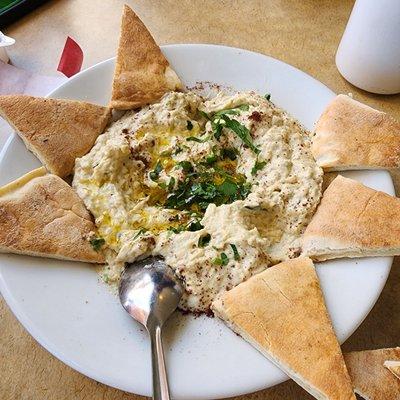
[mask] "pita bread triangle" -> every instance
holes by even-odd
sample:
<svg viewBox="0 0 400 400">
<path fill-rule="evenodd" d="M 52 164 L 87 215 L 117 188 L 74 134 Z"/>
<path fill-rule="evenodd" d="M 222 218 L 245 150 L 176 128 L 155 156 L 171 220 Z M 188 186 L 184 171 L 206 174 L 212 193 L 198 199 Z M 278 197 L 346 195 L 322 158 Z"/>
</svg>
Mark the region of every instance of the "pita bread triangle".
<svg viewBox="0 0 400 400">
<path fill-rule="evenodd" d="M 391 360 L 396 359 L 400 360 L 400 348 L 385 349 L 351 352 L 344 355 L 346 363 L 353 385 L 355 392 L 361 396 L 366 400 L 400 400 L 400 380 L 395 377 L 389 370 L 384 367 L 385 360 Z"/>
<path fill-rule="evenodd" d="M 312 148 L 312 152 L 318 164 L 326 170 L 368 169 L 391 168 L 398 168 L 400 164 L 400 123 L 384 112 L 376 110 L 345 95 L 338 95 L 328 106 L 320 117 L 316 125 Z"/>
<path fill-rule="evenodd" d="M 310 223 L 306 229 L 302 241 L 303 255 L 308 256 L 315 260 L 321 261 L 329 259 L 344 257 L 387 256 L 400 254 L 400 199 L 367 187 L 356 181 L 339 175 L 333 181 L 325 191 L 320 204 Z"/>
<path fill-rule="evenodd" d="M 400 360 L 396 361 L 390 360 L 384 362 L 384 366 L 396 376 L 396 378 L 400 379 Z"/>
<path fill-rule="evenodd" d="M 167 92 L 181 89 L 182 85 L 177 75 L 172 69 L 148 30 L 131 8 L 125 4 L 121 24 L 121 29 L 113 83 L 112 94 L 110 105 L 112 108 L 124 110 L 136 108 L 158 100 Z"/>
<path fill-rule="evenodd" d="M 280 368 L 295 381 L 317 399 L 336 400 L 350 400 L 355 398 L 340 348 L 329 319 L 313 263 L 309 258 L 298 258 L 278 264 L 253 277 L 222 295 L 213 303 L 212 308 L 215 314 L 222 319 L 234 330 Z"/>
<path fill-rule="evenodd" d="M 89 237 L 95 228 L 90 215 L 80 198 L 68 184 L 56 175 L 46 174 L 46 169 L 42 167 L 27 174 L 0 189 L 0 252 L 22 254 L 95 263 L 104 263 L 103 255 L 93 249 L 89 241 Z"/>
<path fill-rule="evenodd" d="M 28 149 L 33 152 L 50 172 L 59 176 L 65 177 L 72 173 L 76 159 L 86 154 L 92 147 L 99 134 L 103 131 L 110 118 L 110 109 L 81 101 L 62 100 L 21 95 L 0 96 L 0 115 L 5 118 L 23 140 Z"/>
</svg>

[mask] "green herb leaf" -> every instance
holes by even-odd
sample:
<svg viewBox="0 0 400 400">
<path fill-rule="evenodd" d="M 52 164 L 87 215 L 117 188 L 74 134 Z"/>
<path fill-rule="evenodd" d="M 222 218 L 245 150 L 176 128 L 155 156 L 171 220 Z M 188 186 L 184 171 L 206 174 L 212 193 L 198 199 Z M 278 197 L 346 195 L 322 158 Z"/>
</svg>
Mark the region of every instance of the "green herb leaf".
<svg viewBox="0 0 400 400">
<path fill-rule="evenodd" d="M 180 161 L 177 165 L 182 168 L 185 173 L 190 173 L 194 171 L 193 164 L 192 166 L 191 162 L 184 160 L 186 161 Z"/>
<path fill-rule="evenodd" d="M 221 254 L 222 265 L 224 265 L 224 266 L 228 264 L 229 260 L 226 254 L 224 252 L 222 253 Z"/>
<path fill-rule="evenodd" d="M 204 247 L 208 245 L 211 239 L 211 235 L 210 234 L 206 234 L 202 236 L 201 236 L 198 241 L 198 247 Z"/>
<path fill-rule="evenodd" d="M 208 114 L 201 110 L 198 110 L 198 111 L 200 115 L 208 120 L 210 120 L 210 116 Z"/>
<path fill-rule="evenodd" d="M 176 147 L 173 153 L 173 155 L 176 155 L 182 152 L 182 148 L 178 146 L 179 147 Z"/>
<path fill-rule="evenodd" d="M 269 101 L 270 101 L 271 96 L 272 95 L 268 93 L 264 95 L 264 98 Z"/>
<path fill-rule="evenodd" d="M 224 182 L 216 187 L 218 191 L 224 195 L 231 197 L 231 196 L 235 196 L 238 192 L 238 185 L 228 180 L 224 180 Z"/>
<path fill-rule="evenodd" d="M 189 120 L 187 120 L 187 130 L 189 130 L 189 131 L 193 129 L 193 123 Z"/>
<path fill-rule="evenodd" d="M 221 151 L 221 156 L 223 159 L 228 158 L 232 161 L 236 160 L 238 152 L 238 150 L 232 147 L 230 148 L 222 148 Z"/>
<path fill-rule="evenodd" d="M 195 141 L 193 142 L 203 143 L 209 140 L 210 137 L 208 135 L 206 136 L 201 139 L 197 137 L 193 136 L 188 137 L 187 136 L 186 141 Z"/>
<path fill-rule="evenodd" d="M 206 157 L 206 163 L 209 165 L 211 165 L 215 163 L 218 159 L 218 158 L 215 154 L 211 154 Z"/>
<path fill-rule="evenodd" d="M 132 240 L 135 240 L 136 239 L 141 235 L 147 231 L 147 229 L 145 228 L 140 228 L 139 230 L 133 238 Z"/>
<path fill-rule="evenodd" d="M 105 239 L 104 239 L 100 237 L 95 237 L 90 239 L 90 243 L 92 247 L 96 252 L 100 251 L 101 247 L 105 244 Z"/>
<path fill-rule="evenodd" d="M 232 119 L 231 119 L 225 115 L 222 117 L 226 123 L 226 127 L 230 129 L 249 147 L 255 154 L 259 154 L 260 150 L 253 144 L 252 138 L 250 134 L 250 132 L 246 127 L 236 120 Z"/>
<path fill-rule="evenodd" d="M 215 265 L 219 265 L 226 266 L 229 262 L 229 260 L 227 256 L 223 251 L 220 256 L 214 259 L 213 262 Z"/>
<path fill-rule="evenodd" d="M 192 141 L 200 143 L 204 143 L 202 142 L 204 141 L 196 137 L 192 136 L 189 137 L 188 138 L 187 136 L 186 141 Z"/>
<path fill-rule="evenodd" d="M 177 234 L 181 232 L 186 230 L 184 225 L 180 225 L 182 226 L 174 227 L 170 227 L 169 226 L 168 231 L 172 231 L 173 233 Z"/>
<path fill-rule="evenodd" d="M 262 169 L 266 166 L 267 162 L 263 161 L 258 161 L 258 158 L 255 162 L 254 166 L 252 168 L 251 173 L 253 176 L 257 174 L 258 171 Z"/>
<path fill-rule="evenodd" d="M 234 108 L 226 109 L 218 111 L 214 114 L 214 117 L 216 117 L 229 114 L 230 115 L 239 115 L 241 111 L 248 111 L 249 109 L 249 105 L 247 104 L 243 104 Z"/>
<path fill-rule="evenodd" d="M 234 254 L 234 258 L 235 260 L 239 260 L 240 258 L 240 257 L 239 253 L 235 244 L 230 244 L 231 247 Z"/>
<path fill-rule="evenodd" d="M 222 134 L 223 125 L 218 122 L 213 121 L 212 120 L 211 125 L 214 136 L 217 140 L 219 140 Z"/>
<path fill-rule="evenodd" d="M 160 161 L 157 161 L 157 163 L 153 171 L 151 171 L 149 175 L 151 180 L 156 181 L 159 177 L 160 173 L 162 170 L 163 169 L 161 164 Z"/>
<path fill-rule="evenodd" d="M 190 225 L 187 226 L 187 230 L 192 232 L 200 230 L 204 228 L 204 226 L 199 222 L 201 221 L 194 221 L 188 224 Z"/>
<path fill-rule="evenodd" d="M 211 202 L 217 205 L 232 203 L 231 202 L 244 199 L 249 194 L 251 185 L 245 181 L 245 176 L 239 174 L 231 175 L 216 164 L 211 164 L 212 168 L 205 162 L 201 162 L 194 166 L 189 163 L 193 170 L 187 173 L 184 180 L 178 181 L 173 190 L 169 192 L 166 201 L 164 205 L 168 208 L 183 210 L 200 211 L 204 211 Z M 215 184 L 222 178 L 224 178 L 222 184 Z M 215 160 L 209 159 L 210 163 Z"/>
<path fill-rule="evenodd" d="M 167 188 L 169 192 L 173 191 L 175 184 L 175 178 L 173 177 L 171 177 Z"/>
</svg>

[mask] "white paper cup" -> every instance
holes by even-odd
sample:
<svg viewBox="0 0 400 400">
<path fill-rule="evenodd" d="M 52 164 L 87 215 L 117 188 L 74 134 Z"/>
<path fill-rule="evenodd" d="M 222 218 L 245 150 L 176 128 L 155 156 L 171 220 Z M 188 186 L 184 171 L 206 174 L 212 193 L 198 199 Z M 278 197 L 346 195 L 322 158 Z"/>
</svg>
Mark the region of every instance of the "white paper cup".
<svg viewBox="0 0 400 400">
<path fill-rule="evenodd" d="M 357 0 L 355 4 L 336 54 L 336 64 L 339 71 L 344 78 L 355 86 L 370 92 L 381 94 L 391 94 L 400 93 L 400 0 Z"/>
</svg>

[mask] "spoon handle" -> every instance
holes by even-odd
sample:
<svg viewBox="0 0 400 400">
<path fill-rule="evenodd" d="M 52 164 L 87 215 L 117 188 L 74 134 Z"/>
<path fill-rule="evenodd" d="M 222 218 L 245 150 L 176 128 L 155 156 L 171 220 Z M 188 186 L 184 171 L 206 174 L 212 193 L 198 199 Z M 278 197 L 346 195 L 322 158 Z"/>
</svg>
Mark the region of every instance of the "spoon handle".
<svg viewBox="0 0 400 400">
<path fill-rule="evenodd" d="M 153 400 L 170 400 L 168 384 L 167 375 L 164 358 L 163 348 L 161 336 L 161 327 L 156 325 L 156 328 L 151 330 L 150 335 L 151 342 L 152 360 L 153 388 Z"/>
</svg>

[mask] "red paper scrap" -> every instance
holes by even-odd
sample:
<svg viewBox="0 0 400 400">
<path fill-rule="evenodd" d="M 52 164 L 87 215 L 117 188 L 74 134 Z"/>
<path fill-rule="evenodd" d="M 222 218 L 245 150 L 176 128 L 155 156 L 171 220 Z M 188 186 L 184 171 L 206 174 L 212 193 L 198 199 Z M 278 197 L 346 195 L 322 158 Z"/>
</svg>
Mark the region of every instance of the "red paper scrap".
<svg viewBox="0 0 400 400">
<path fill-rule="evenodd" d="M 81 48 L 72 38 L 68 36 L 61 56 L 57 70 L 61 72 L 69 78 L 79 72 L 81 69 L 83 61 L 83 52 Z"/>
</svg>

